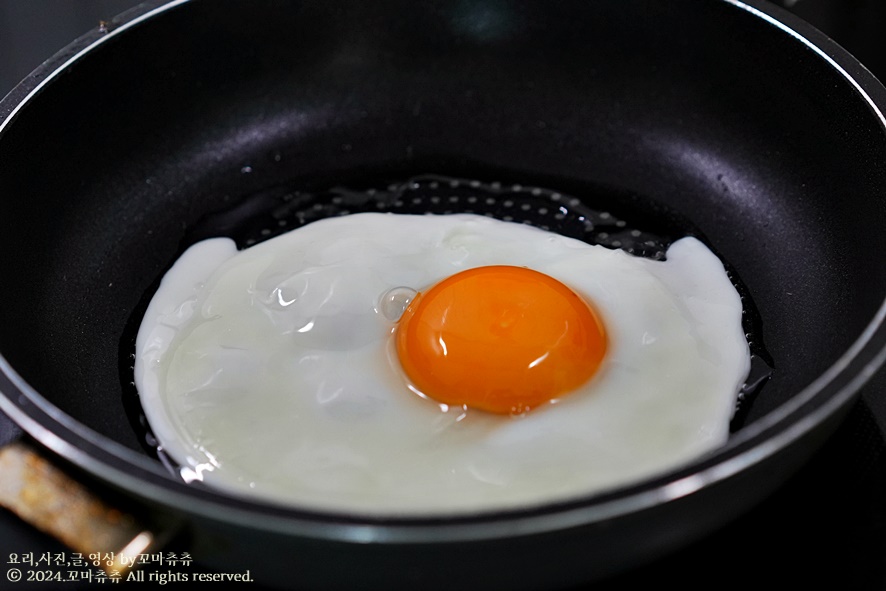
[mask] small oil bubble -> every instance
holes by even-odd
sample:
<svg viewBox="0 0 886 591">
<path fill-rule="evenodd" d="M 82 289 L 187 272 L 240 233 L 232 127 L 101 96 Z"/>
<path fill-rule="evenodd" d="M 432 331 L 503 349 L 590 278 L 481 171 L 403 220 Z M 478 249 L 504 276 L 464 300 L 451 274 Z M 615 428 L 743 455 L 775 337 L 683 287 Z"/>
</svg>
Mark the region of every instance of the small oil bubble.
<svg viewBox="0 0 886 591">
<path fill-rule="evenodd" d="M 414 300 L 418 292 L 410 287 L 401 286 L 393 288 L 383 293 L 379 302 L 379 310 L 386 319 L 397 322 L 401 317 L 410 303 Z"/>
</svg>

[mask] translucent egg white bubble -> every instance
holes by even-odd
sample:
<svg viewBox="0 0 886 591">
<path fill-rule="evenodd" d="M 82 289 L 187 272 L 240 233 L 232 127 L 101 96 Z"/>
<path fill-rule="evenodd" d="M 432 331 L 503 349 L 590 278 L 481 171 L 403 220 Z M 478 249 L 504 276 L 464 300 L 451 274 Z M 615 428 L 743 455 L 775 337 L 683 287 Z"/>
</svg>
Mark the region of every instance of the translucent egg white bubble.
<svg viewBox="0 0 886 591">
<path fill-rule="evenodd" d="M 416 216 L 366 213 L 319 221 L 240 252 L 226 239 L 211 239 L 191 246 L 165 276 L 147 311 L 137 336 L 136 382 L 147 419 L 165 451 L 182 465 L 182 474 L 233 494 L 311 509 L 382 515 L 415 515 L 469 513 L 534 505 L 580 497 L 626 485 L 677 468 L 725 444 L 738 390 L 749 371 L 750 357 L 741 322 L 742 304 L 720 261 L 698 239 L 684 238 L 671 245 L 665 262 L 642 259 L 526 226 L 472 215 Z M 516 418 L 438 404 L 411 392 L 392 352 L 391 341 L 397 319 L 414 294 L 457 272 L 482 265 L 522 265 L 557 278 L 594 305 L 605 325 L 610 343 L 599 372 L 579 390 Z"/>
</svg>

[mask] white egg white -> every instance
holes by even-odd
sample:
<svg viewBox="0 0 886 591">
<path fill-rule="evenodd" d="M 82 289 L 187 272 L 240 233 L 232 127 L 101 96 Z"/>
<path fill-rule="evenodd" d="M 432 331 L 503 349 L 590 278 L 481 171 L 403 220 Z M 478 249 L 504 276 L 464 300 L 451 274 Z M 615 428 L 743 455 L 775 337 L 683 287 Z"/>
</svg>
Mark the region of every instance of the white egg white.
<svg viewBox="0 0 886 591">
<path fill-rule="evenodd" d="M 742 304 L 720 261 L 699 240 L 684 237 L 669 248 L 666 261 L 647 260 L 522 225 L 473 215 L 417 216 L 365 213 L 323 220 L 238 252 L 229 239 L 212 239 L 192 246 L 165 276 L 146 313 L 137 337 L 136 382 L 146 416 L 163 449 L 182 465 L 182 476 L 236 494 L 304 508 L 387 515 L 468 513 L 541 504 L 588 495 L 643 480 L 685 464 L 725 443 L 738 391 L 749 370 L 749 353 L 741 322 Z M 519 417 L 500 416 L 461 407 L 446 407 L 410 391 L 390 347 L 395 324 L 379 310 L 384 292 L 399 286 L 422 290 L 460 270 L 494 264 L 525 266 L 556 278 L 587 299 L 603 317 L 610 345 L 600 371 L 583 388 Z"/>
</svg>

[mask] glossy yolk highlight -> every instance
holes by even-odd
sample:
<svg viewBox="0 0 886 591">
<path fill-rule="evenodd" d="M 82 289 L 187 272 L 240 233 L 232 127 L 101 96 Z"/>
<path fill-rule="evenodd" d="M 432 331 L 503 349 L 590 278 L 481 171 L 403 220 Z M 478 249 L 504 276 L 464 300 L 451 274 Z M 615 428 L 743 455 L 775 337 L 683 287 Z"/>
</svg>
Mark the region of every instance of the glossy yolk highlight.
<svg viewBox="0 0 886 591">
<path fill-rule="evenodd" d="M 523 267 L 487 266 L 460 272 L 435 285 L 412 301 L 401 318 L 396 335 L 397 352 L 406 375 L 420 392 L 442 403 L 467 406 L 496 413 L 519 414 L 574 390 L 593 376 L 606 352 L 606 338 L 603 325 L 588 303 L 562 283 L 544 274 Z"/>
</svg>

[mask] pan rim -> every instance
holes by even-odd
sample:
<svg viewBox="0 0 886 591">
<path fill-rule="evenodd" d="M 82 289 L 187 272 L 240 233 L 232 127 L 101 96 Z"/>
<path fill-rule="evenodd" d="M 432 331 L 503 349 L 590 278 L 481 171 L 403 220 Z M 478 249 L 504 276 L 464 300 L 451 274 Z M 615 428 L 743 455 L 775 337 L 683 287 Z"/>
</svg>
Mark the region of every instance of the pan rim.
<svg viewBox="0 0 886 591">
<path fill-rule="evenodd" d="M 223 493 L 196 489 L 174 479 L 154 461 L 103 436 L 66 414 L 35 391 L 0 354 L 0 409 L 41 445 L 92 475 L 140 499 L 172 511 L 282 533 L 351 542 L 426 543 L 490 539 L 542 533 L 599 522 L 651 508 L 693 494 L 748 469 L 795 442 L 848 403 L 886 361 L 886 298 L 861 334 L 838 360 L 788 401 L 735 434 L 725 446 L 664 477 L 614 491 L 531 508 L 434 518 L 361 516 L 304 510 L 237 498 Z M 812 26 L 777 7 L 754 0 L 720 0 L 775 26 L 812 50 L 851 85 L 873 111 L 886 134 L 886 91 L 860 63 Z M 109 31 L 94 30 L 75 41 L 40 66 L 0 102 L 0 140 L 20 110 L 26 107 L 54 78 L 115 35 L 191 0 L 151 0 L 119 16 Z"/>
</svg>

